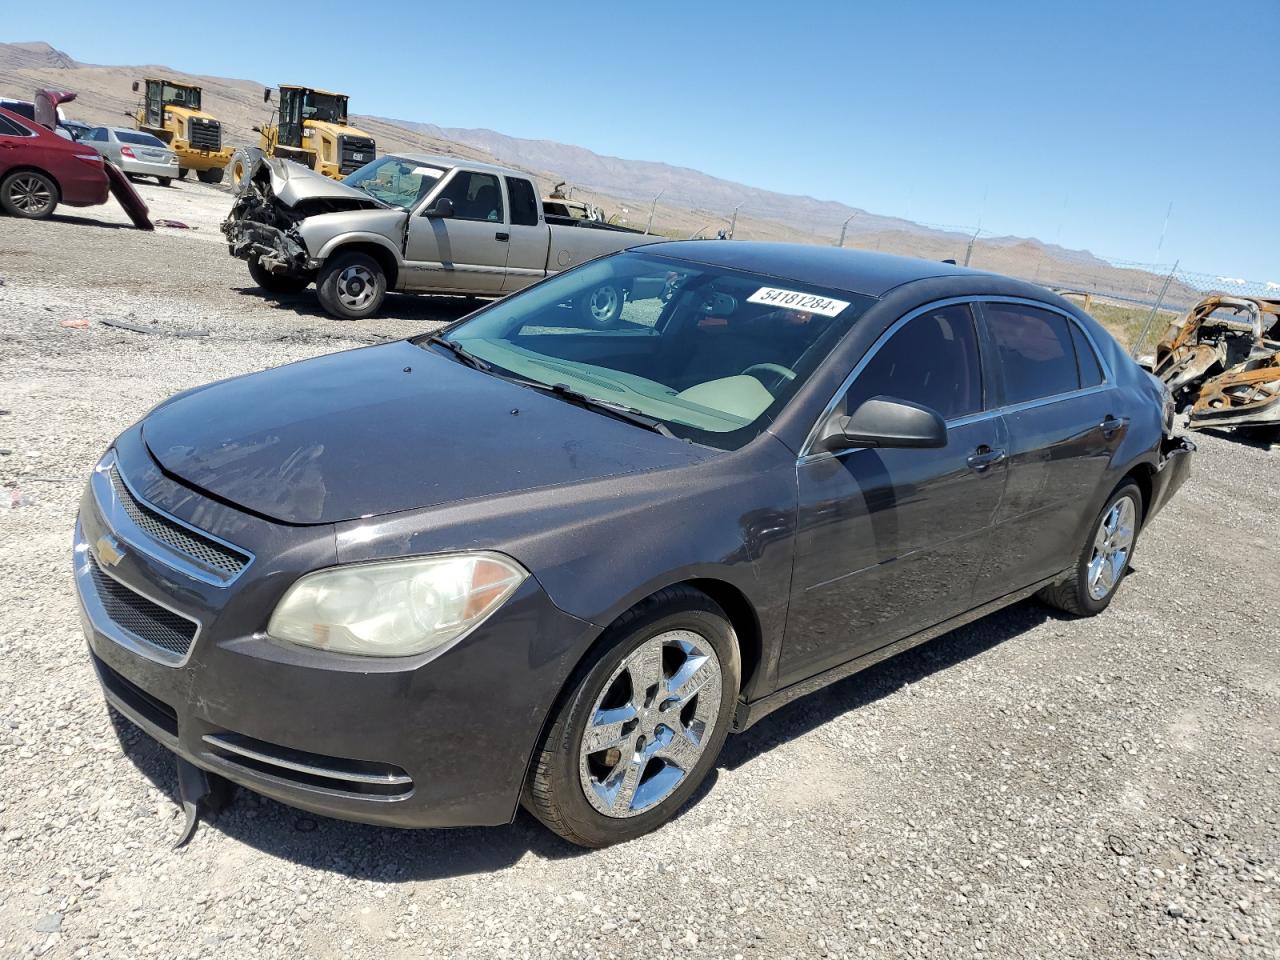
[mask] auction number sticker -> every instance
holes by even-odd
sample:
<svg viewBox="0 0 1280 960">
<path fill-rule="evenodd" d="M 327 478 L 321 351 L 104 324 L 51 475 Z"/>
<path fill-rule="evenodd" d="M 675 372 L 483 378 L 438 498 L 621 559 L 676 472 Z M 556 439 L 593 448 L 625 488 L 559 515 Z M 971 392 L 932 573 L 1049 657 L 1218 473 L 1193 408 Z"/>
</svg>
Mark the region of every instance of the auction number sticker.
<svg viewBox="0 0 1280 960">
<path fill-rule="evenodd" d="M 849 302 L 836 299 L 779 288 L 762 287 L 746 299 L 750 302 L 830 317 L 834 317 L 849 306 Z"/>
</svg>

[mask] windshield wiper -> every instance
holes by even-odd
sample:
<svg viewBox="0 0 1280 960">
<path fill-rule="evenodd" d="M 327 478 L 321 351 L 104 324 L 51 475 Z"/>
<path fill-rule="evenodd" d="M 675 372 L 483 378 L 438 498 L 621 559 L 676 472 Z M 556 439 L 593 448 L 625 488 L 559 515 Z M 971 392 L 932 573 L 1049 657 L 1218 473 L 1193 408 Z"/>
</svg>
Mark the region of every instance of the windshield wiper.
<svg viewBox="0 0 1280 960">
<path fill-rule="evenodd" d="M 522 385 L 557 397 L 585 409 L 590 409 L 670 438 L 676 437 L 661 420 L 651 417 L 632 407 L 600 399 L 575 390 L 562 383 L 548 385 L 535 381 L 518 378 L 508 378 Z"/>
<path fill-rule="evenodd" d="M 487 372 L 492 371 L 492 365 L 469 351 L 464 347 L 457 343 L 433 334 L 427 338 L 427 342 L 441 347 L 452 353 L 459 361 L 475 369 Z"/>
</svg>

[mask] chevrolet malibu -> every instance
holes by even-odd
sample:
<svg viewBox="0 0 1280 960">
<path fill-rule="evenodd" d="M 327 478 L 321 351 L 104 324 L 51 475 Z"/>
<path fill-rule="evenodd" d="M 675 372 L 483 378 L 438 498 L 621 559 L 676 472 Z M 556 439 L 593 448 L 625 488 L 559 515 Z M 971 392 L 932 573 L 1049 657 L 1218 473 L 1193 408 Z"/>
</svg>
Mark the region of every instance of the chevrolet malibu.
<svg viewBox="0 0 1280 960">
<path fill-rule="evenodd" d="M 75 528 L 75 573 L 92 660 L 109 703 L 179 757 L 179 768 L 216 776 L 317 814 L 387 825 L 429 827 L 509 823 L 521 804 L 567 841 L 597 847 L 639 836 L 672 818 L 715 764 L 724 739 L 797 697 L 1030 595 L 1080 617 L 1105 611 L 1128 569 L 1139 534 L 1188 476 L 1192 444 L 1174 435 L 1171 399 L 1088 314 L 1038 286 L 941 263 L 818 247 L 705 241 L 658 244 L 593 261 L 488 306 L 438 333 L 327 356 L 186 391 L 162 403 L 115 441 L 92 473 Z M 587 324 L 574 304 L 608 285 L 624 305 L 611 325 Z"/>
</svg>

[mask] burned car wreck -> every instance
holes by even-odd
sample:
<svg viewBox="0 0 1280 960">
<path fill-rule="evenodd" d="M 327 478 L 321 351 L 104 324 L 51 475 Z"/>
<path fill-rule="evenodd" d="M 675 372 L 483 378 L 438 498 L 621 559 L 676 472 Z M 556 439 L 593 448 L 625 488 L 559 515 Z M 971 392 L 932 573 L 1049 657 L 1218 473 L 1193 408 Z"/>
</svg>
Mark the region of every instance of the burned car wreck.
<svg viewBox="0 0 1280 960">
<path fill-rule="evenodd" d="M 1192 429 L 1231 428 L 1261 428 L 1280 435 L 1280 300 L 1220 295 L 1211 295 L 1199 301 L 1183 319 L 1172 324 L 1157 347 L 1152 372 L 1167 385 L 1179 411 L 1189 410 L 1188 426 Z"/>
</svg>

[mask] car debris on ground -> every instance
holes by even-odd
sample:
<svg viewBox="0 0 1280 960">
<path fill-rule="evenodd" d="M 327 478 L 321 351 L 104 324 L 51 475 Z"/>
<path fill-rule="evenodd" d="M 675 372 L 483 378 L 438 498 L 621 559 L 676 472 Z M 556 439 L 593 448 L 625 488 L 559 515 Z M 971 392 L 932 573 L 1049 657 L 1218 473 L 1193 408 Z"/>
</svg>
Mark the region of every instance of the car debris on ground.
<svg viewBox="0 0 1280 960">
<path fill-rule="evenodd" d="M 1280 439 L 1280 300 L 1214 294 L 1199 301 L 1183 319 L 1172 323 L 1157 348 L 1152 371 L 1168 386 L 1179 412 L 1189 409 L 1188 428 L 1195 430 L 1215 428 L 1259 428 Z"/>
</svg>

